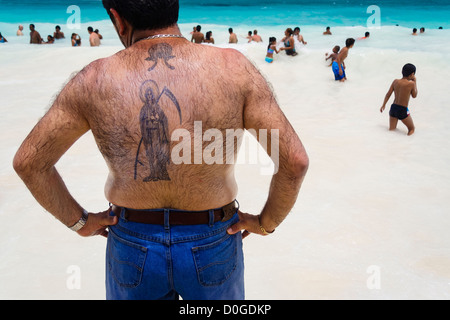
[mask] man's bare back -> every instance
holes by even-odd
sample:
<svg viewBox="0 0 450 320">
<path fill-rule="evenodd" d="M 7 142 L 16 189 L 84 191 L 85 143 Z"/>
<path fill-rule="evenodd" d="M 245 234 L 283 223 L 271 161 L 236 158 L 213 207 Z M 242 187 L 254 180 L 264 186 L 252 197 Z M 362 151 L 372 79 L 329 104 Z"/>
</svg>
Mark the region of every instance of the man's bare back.
<svg viewBox="0 0 450 320">
<path fill-rule="evenodd" d="M 117 205 L 133 208 L 178 208 L 186 210 L 202 210 L 221 206 L 234 200 L 237 192 L 232 165 L 215 165 L 195 164 L 192 157 L 192 165 L 173 165 L 170 160 L 170 152 L 180 141 L 171 141 L 172 132 L 177 129 L 185 129 L 194 134 L 194 121 L 201 121 L 203 131 L 212 128 L 220 129 L 225 137 L 225 130 L 243 128 L 243 115 L 245 79 L 245 62 L 237 51 L 197 47 L 182 39 L 143 41 L 109 58 L 95 62 L 79 75 L 89 83 L 95 79 L 99 86 L 89 92 L 91 107 L 83 111 L 91 127 L 96 140 L 111 170 L 106 189 L 107 200 Z M 192 90 L 189 86 L 203 78 L 211 79 L 196 90 Z M 197 54 L 209 59 L 211 63 L 195 64 Z M 170 151 L 155 158 L 150 154 L 165 147 Z M 123 90 L 132 83 L 133 92 Z M 166 172 L 159 176 L 155 170 Z M 194 138 L 192 134 L 192 150 L 194 150 Z M 209 96 L 208 92 L 215 92 L 215 96 Z M 99 74 L 106 77 L 98 79 Z M 242 78 L 241 84 L 235 82 Z M 123 117 L 124 111 L 129 116 Z"/>
<path fill-rule="evenodd" d="M 406 64 L 403 68 L 402 72 L 403 74 L 403 78 L 394 80 L 389 89 L 386 95 L 382 106 L 380 112 L 384 111 L 387 103 L 394 92 L 395 96 L 394 103 L 391 107 L 390 113 L 390 124 L 389 128 L 391 131 L 396 129 L 397 127 L 398 120 L 400 120 L 405 124 L 408 129 L 408 135 L 412 135 L 415 131 L 415 127 L 408 108 L 410 99 L 411 97 L 416 98 L 418 94 L 416 79 L 415 75 L 416 69 L 414 65 L 410 64 Z"/>
<path fill-rule="evenodd" d="M 402 79 L 395 79 L 392 85 L 395 96 L 394 103 L 401 106 L 408 107 L 411 96 L 415 96 L 416 89 L 415 82 L 415 78 L 414 76 L 414 80 Z"/>
</svg>

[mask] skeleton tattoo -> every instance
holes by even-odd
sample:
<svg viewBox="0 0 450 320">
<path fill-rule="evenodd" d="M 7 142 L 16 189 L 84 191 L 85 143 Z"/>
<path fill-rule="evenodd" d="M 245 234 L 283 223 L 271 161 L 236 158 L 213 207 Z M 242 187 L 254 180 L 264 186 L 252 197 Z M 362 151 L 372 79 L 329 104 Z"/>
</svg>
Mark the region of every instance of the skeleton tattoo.
<svg viewBox="0 0 450 320">
<path fill-rule="evenodd" d="M 144 146 L 150 173 L 143 181 L 145 182 L 170 181 L 170 177 L 166 166 L 170 164 L 170 136 L 167 116 L 161 107 L 160 102 L 163 97 L 167 97 L 177 110 L 179 115 L 181 126 L 182 120 L 182 114 L 180 106 L 174 94 L 165 86 L 161 92 L 157 83 L 153 80 L 147 80 L 141 85 L 140 92 L 140 99 L 144 104 L 141 110 L 139 118 L 142 137 L 139 144 L 136 157 L 135 168 L 135 180 L 137 180 L 139 165 L 145 167 L 144 163 L 140 159 L 140 149 Z M 149 49 L 150 57 L 145 60 L 152 61 L 156 63 L 148 70 L 151 71 L 157 66 L 159 58 L 164 60 L 165 64 L 169 69 L 174 70 L 175 68 L 167 63 L 168 60 L 176 57 L 172 55 L 172 47 L 164 43 L 155 45 Z"/>
</svg>

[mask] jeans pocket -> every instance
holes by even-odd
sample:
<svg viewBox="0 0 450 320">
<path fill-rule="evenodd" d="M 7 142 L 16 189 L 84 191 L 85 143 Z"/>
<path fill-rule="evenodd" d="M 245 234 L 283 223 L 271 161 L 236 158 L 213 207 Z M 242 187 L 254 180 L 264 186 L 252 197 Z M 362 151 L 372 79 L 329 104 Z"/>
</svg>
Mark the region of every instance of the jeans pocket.
<svg viewBox="0 0 450 320">
<path fill-rule="evenodd" d="M 198 278 L 201 285 L 206 286 L 217 286 L 222 284 L 231 276 L 237 265 L 237 237 L 234 235 L 228 235 L 215 242 L 205 245 L 192 248 L 193 255 L 197 271 Z"/>
<path fill-rule="evenodd" d="M 121 286 L 131 288 L 135 288 L 141 283 L 143 271 L 148 249 L 138 244 L 128 241 L 117 236 L 117 235 L 110 231 L 108 239 L 107 254 L 107 264 L 111 277 Z"/>
</svg>

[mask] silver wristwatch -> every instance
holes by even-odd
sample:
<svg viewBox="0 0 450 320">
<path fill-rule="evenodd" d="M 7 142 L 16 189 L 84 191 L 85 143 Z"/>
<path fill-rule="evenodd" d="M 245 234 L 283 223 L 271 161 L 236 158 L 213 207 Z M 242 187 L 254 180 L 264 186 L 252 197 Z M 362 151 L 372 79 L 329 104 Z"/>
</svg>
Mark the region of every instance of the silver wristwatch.
<svg viewBox="0 0 450 320">
<path fill-rule="evenodd" d="M 83 209 L 82 217 L 80 219 L 74 226 L 68 228 L 71 230 L 75 232 L 77 232 L 82 228 L 84 227 L 87 221 L 89 213 L 85 210 Z"/>
</svg>

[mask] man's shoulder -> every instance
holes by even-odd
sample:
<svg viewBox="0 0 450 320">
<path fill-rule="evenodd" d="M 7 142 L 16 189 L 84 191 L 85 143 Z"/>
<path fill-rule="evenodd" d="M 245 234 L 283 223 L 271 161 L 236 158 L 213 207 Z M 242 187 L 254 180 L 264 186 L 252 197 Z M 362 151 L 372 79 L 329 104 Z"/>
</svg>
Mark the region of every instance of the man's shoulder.
<svg viewBox="0 0 450 320">
<path fill-rule="evenodd" d="M 208 46 L 206 49 L 208 50 L 209 54 L 215 57 L 215 59 L 225 61 L 223 62 L 228 63 L 236 67 L 243 67 L 246 63 L 250 62 L 249 61 L 244 54 L 237 50 L 233 48 L 221 48 L 212 46 Z"/>
</svg>

